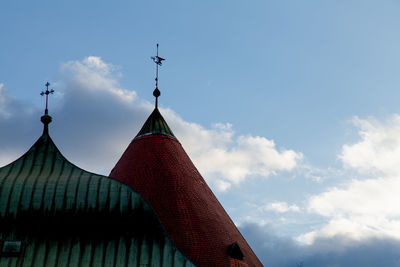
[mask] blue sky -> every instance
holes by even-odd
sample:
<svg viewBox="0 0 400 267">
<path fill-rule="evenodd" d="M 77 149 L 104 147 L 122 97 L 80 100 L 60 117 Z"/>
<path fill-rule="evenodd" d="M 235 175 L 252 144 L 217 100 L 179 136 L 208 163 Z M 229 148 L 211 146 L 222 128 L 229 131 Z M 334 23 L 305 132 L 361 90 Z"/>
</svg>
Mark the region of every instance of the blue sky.
<svg viewBox="0 0 400 267">
<path fill-rule="evenodd" d="M 399 98 L 400 70 L 400 4 L 396 1 L 305 1 L 86 1 L 34 1 L 3 1 L 0 5 L 0 166 L 10 162 L 26 151 L 41 133 L 39 119 L 44 101 L 39 94 L 48 80 L 57 93 L 50 99 L 50 108 L 54 121 L 51 126 L 52 137 L 65 155 L 74 163 L 89 170 L 107 174 L 152 110 L 155 66 L 149 58 L 155 54 L 155 44 L 160 42 L 160 56 L 167 58 L 160 70 L 160 105 L 169 124 L 198 168 L 266 266 L 293 266 L 302 260 L 305 266 L 354 266 L 361 263 L 366 266 L 384 258 L 390 267 L 399 262 L 395 252 L 400 243 L 400 209 L 393 204 L 400 200 L 395 189 L 400 183 L 400 116 Z M 349 255 L 357 255 L 354 261 L 349 261 Z M 337 244 L 344 248 L 338 252 Z"/>
</svg>

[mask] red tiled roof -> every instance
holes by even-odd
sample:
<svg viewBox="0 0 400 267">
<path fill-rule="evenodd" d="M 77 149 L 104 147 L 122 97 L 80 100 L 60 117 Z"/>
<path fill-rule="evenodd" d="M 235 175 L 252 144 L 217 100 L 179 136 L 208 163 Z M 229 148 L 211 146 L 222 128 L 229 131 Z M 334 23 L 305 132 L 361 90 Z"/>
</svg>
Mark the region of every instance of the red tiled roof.
<svg viewBox="0 0 400 267">
<path fill-rule="evenodd" d="M 178 249 L 196 265 L 200 267 L 219 266 L 263 266 L 240 233 L 230 218 L 207 185 L 179 142 L 173 137 L 161 134 L 148 134 L 136 138 L 132 141 L 110 174 L 111 177 L 128 185 L 142 195 L 152 206 L 158 215 L 163 226 Z M 231 259 L 228 254 L 228 248 L 233 242 L 237 242 L 244 256 L 244 262 Z"/>
</svg>

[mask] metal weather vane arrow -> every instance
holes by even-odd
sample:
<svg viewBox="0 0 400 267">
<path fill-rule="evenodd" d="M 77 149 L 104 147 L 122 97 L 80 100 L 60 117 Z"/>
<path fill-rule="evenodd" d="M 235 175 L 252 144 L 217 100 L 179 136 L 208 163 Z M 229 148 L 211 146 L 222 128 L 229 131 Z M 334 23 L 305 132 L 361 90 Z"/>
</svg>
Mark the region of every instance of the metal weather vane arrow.
<svg viewBox="0 0 400 267">
<path fill-rule="evenodd" d="M 156 98 L 155 105 L 156 109 L 158 106 L 158 98 L 160 95 L 161 94 L 158 88 L 158 67 L 161 66 L 162 66 L 162 61 L 165 61 L 165 59 L 161 57 L 158 56 L 158 49 L 159 45 L 157 42 L 157 55 L 155 57 L 151 57 L 151 58 L 156 64 L 156 77 L 155 79 L 156 83 L 156 87 L 154 91 L 153 90 L 153 94 Z"/>
</svg>

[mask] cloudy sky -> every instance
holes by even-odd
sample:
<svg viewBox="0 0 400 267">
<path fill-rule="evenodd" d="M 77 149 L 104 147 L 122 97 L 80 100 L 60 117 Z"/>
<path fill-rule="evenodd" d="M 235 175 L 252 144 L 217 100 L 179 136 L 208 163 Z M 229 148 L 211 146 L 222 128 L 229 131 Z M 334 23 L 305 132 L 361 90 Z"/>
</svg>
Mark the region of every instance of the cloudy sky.
<svg viewBox="0 0 400 267">
<path fill-rule="evenodd" d="M 66 157 L 79 166 L 91 171 L 107 175 L 154 107 L 153 97 L 155 66 L 149 58 L 155 54 L 155 44 L 160 42 L 160 56 L 167 58 L 160 70 L 161 112 L 195 164 L 265 266 L 400 266 L 400 110 L 400 3 L 396 1 L 341 0 L 337 1 L 235 1 L 71 1 L 1 1 L 0 9 L 0 166 L 9 163 L 23 154 L 41 134 L 42 126 L 39 120 L 44 108 L 44 99 L 39 95 L 48 80 L 56 93 L 49 98 L 49 109 L 54 121 L 50 126 L 51 136 Z"/>
</svg>

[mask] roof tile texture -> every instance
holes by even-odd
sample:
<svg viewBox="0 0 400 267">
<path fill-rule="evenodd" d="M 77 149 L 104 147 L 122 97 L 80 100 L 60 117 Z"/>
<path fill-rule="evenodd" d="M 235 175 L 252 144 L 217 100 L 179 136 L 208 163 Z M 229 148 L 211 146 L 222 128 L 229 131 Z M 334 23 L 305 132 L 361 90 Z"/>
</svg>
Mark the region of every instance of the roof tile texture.
<svg viewBox="0 0 400 267">
<path fill-rule="evenodd" d="M 108 177 L 90 173 L 72 164 L 62 155 L 48 135 L 44 134 L 37 141 L 30 150 L 17 160 L 4 167 L 0 168 L 0 266 L 12 267 L 17 266 L 127 266 L 137 267 L 142 266 L 195 267 L 176 247 L 167 236 L 155 213 L 144 199 L 130 187 Z M 22 241 L 22 250 L 20 254 L 10 257 L 1 252 L 3 241 Z"/>
<path fill-rule="evenodd" d="M 151 134 L 135 138 L 130 144 L 110 174 L 110 176 L 130 186 L 146 199 L 157 213 L 167 233 L 177 247 L 197 266 L 232 266 L 232 260 L 228 255 L 228 246 L 237 241 L 244 255 L 244 261 L 249 266 L 262 266 L 258 259 L 240 233 L 201 176 L 179 142 L 175 139 L 161 134 Z"/>
</svg>

